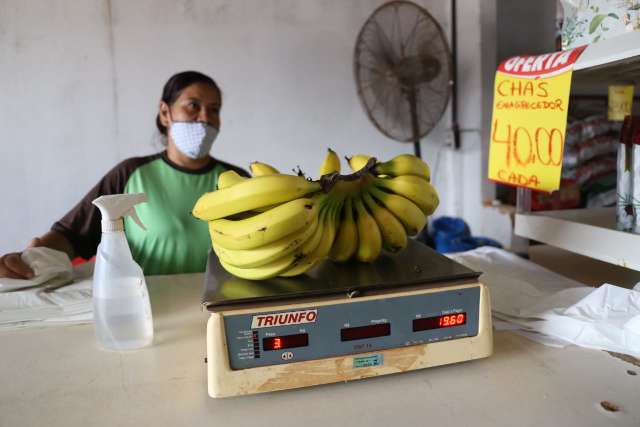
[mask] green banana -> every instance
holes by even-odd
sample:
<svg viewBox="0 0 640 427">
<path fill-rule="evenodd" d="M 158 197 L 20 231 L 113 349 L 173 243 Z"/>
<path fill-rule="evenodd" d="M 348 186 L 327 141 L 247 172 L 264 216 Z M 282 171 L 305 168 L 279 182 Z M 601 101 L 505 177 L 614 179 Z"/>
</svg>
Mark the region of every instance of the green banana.
<svg viewBox="0 0 640 427">
<path fill-rule="evenodd" d="M 382 237 L 383 247 L 390 252 L 397 252 L 407 246 L 408 239 L 404 228 L 401 222 L 390 212 L 384 207 L 375 202 L 369 193 L 364 193 L 363 198 L 366 205 L 373 216 L 380 230 L 380 233 Z"/>
<path fill-rule="evenodd" d="M 430 171 L 428 165 L 418 157 L 410 154 L 402 154 L 395 157 L 389 161 L 376 164 L 374 170 L 376 175 L 389 175 L 393 176 L 408 175 L 415 175 L 420 176 L 429 181 L 430 179 Z"/>
<path fill-rule="evenodd" d="M 340 159 L 336 153 L 330 148 L 328 148 L 327 153 L 321 165 L 319 173 L 320 176 L 326 175 L 332 173 L 340 173 L 341 169 Z"/>
<path fill-rule="evenodd" d="M 401 175 L 396 177 L 387 179 L 378 178 L 373 182 L 377 186 L 389 190 L 396 194 L 404 197 L 412 201 L 422 210 L 425 215 L 431 215 L 435 210 L 439 204 L 439 197 L 434 187 L 427 181 L 423 178 L 413 175 Z"/>
<path fill-rule="evenodd" d="M 217 186 L 218 190 L 230 187 L 249 178 L 243 177 L 233 170 L 228 170 L 218 175 Z"/>
<path fill-rule="evenodd" d="M 362 262 L 372 262 L 379 256 L 382 246 L 382 237 L 378 226 L 373 216 L 365 208 L 361 199 L 359 198 L 354 200 L 357 214 L 356 222 L 358 233 L 358 247 L 356 253 L 356 258 Z"/>
<path fill-rule="evenodd" d="M 272 166 L 262 162 L 255 161 L 250 163 L 250 169 L 251 173 L 254 177 L 280 173 L 276 168 Z"/>
<path fill-rule="evenodd" d="M 405 197 L 400 196 L 383 191 L 372 185 L 369 190 L 373 196 L 383 204 L 403 225 L 408 235 L 415 235 L 421 231 L 426 222 L 426 217 L 419 207 Z"/>
<path fill-rule="evenodd" d="M 239 220 L 221 219 L 214 220 L 209 222 L 209 230 L 213 244 L 227 249 L 238 250 L 253 249 L 274 242 L 299 230 L 310 225 L 318 214 L 319 206 L 324 196 L 318 196 L 310 198 L 300 198 L 279 205 L 265 212 L 256 214 L 248 218 Z"/>
<path fill-rule="evenodd" d="M 192 214 L 197 218 L 208 221 L 226 217 L 230 215 L 296 199 L 321 190 L 319 181 L 307 181 L 304 177 L 282 174 L 275 174 L 251 178 L 224 189 L 207 193 L 200 197 L 193 208 Z"/>
<path fill-rule="evenodd" d="M 316 230 L 318 223 L 317 215 L 311 224 L 298 231 L 283 237 L 275 242 L 252 249 L 240 250 L 227 249 L 213 243 L 214 250 L 218 257 L 227 263 L 236 267 L 249 268 L 259 267 L 267 264 L 279 258 L 290 254 L 307 241 L 307 240 Z"/>
<path fill-rule="evenodd" d="M 329 256 L 333 261 L 340 262 L 344 262 L 350 259 L 356 252 L 358 245 L 358 236 L 357 227 L 353 215 L 353 208 L 351 198 L 347 198 L 341 213 L 342 217 L 337 232 L 336 237 L 331 249 Z"/>
<path fill-rule="evenodd" d="M 350 167 L 352 171 L 356 172 L 362 169 L 367 163 L 371 156 L 361 154 L 357 154 L 346 158 Z"/>
</svg>

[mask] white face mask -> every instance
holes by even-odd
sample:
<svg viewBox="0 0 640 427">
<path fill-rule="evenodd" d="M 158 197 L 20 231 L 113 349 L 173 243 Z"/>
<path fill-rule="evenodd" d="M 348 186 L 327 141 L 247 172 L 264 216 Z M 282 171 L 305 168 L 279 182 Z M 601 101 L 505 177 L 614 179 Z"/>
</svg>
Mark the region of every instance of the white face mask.
<svg viewBox="0 0 640 427">
<path fill-rule="evenodd" d="M 198 159 L 208 155 L 215 139 L 218 134 L 218 130 L 205 122 L 195 121 L 197 122 L 172 122 L 170 128 L 170 134 L 177 148 L 185 155 L 192 159 Z"/>
</svg>

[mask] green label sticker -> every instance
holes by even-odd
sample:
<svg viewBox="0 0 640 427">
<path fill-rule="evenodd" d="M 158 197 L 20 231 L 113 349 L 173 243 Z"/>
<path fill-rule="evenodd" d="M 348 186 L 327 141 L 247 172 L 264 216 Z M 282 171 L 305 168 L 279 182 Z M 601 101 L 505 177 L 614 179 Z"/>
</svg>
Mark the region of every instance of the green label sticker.
<svg viewBox="0 0 640 427">
<path fill-rule="evenodd" d="M 353 357 L 353 368 L 363 368 L 383 365 L 383 354 L 377 354 L 373 355 L 358 357 Z"/>
</svg>

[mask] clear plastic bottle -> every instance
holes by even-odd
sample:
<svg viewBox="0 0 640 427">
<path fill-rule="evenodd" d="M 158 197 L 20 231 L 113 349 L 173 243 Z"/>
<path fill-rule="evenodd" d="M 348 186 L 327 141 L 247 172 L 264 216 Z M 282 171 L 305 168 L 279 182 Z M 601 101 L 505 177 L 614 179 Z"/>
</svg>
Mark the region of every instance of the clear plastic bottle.
<svg viewBox="0 0 640 427">
<path fill-rule="evenodd" d="M 102 238 L 97 251 L 93 281 L 93 300 L 95 331 L 98 342 L 102 348 L 110 350 L 132 350 L 150 345 L 153 341 L 153 322 L 148 292 L 142 269 L 133 259 L 124 231 L 123 216 L 130 215 L 144 229 L 135 212 L 134 205 L 146 200 L 145 194 L 127 194 L 125 195 L 102 196 L 92 202 L 101 209 L 102 216 Z"/>
</svg>

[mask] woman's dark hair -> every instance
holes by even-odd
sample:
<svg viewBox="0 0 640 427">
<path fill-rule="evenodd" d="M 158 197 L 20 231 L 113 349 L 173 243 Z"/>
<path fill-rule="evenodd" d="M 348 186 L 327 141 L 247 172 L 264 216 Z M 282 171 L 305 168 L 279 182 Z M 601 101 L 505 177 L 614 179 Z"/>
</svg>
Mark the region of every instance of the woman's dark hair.
<svg viewBox="0 0 640 427">
<path fill-rule="evenodd" d="M 195 83 L 202 83 L 210 85 L 214 87 L 222 99 L 222 94 L 220 89 L 216 82 L 213 79 L 206 75 L 196 71 L 186 71 L 175 74 L 168 80 L 164 86 L 161 99 L 170 106 L 176 101 L 183 89 Z M 162 124 L 158 113 L 156 120 L 156 125 L 158 129 L 163 135 L 167 136 L 167 127 Z"/>
</svg>

